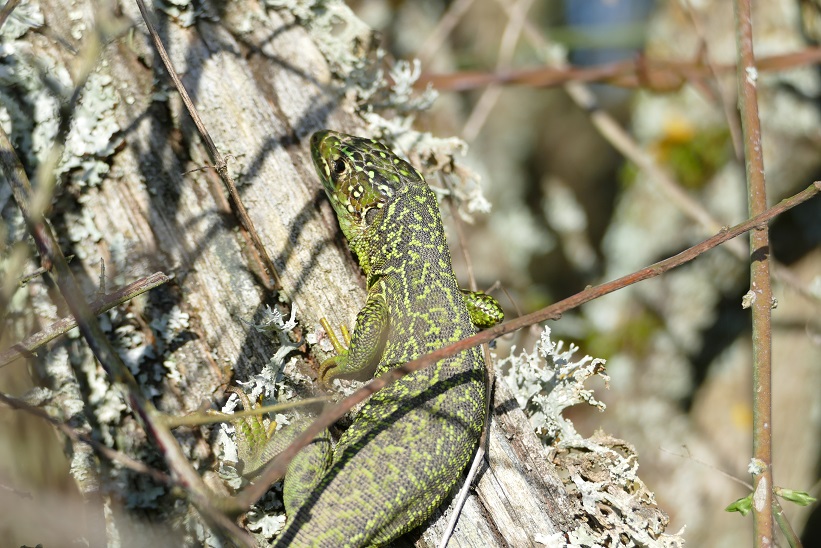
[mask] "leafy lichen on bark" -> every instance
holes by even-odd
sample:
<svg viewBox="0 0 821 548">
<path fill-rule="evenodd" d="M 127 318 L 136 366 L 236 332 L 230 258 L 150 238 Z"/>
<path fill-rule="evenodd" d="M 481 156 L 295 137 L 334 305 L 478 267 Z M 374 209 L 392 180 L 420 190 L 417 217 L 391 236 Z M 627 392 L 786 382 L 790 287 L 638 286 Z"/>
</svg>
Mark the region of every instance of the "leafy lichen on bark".
<svg viewBox="0 0 821 548">
<path fill-rule="evenodd" d="M 638 475 L 638 455 L 631 445 L 598 431 L 588 438 L 581 436 L 568 418 L 561 415 L 568 407 L 586 403 L 604 412 L 606 405 L 594 397 L 592 390 L 585 387 L 585 382 L 596 375 L 608 383 L 604 360 L 587 356 L 573 360 L 578 347 L 571 345 L 564 351 L 564 342 L 551 340 L 550 327 L 545 327 L 532 352 L 524 351 L 518 354 L 512 348 L 510 356 L 498 361 L 501 375 L 513 390 L 520 405 L 525 411 L 538 435 L 549 448 L 553 462 L 561 472 L 565 487 L 578 504 L 579 519 L 575 530 L 566 532 L 570 546 L 587 546 L 591 542 L 598 546 L 647 546 L 670 547 L 684 546 L 680 535 L 664 533 L 669 520 L 664 511 L 657 506 L 652 492 L 646 487 Z M 546 536 L 543 540 L 549 545 L 559 542 L 559 538 Z"/>
</svg>

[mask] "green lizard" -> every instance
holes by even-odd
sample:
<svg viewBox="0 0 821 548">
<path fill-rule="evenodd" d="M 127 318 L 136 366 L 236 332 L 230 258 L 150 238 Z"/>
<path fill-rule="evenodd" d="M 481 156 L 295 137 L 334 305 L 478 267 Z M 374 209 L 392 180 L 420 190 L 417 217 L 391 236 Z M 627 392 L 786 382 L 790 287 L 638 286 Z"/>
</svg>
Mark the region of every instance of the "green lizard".
<svg viewBox="0 0 821 548">
<path fill-rule="evenodd" d="M 485 410 L 484 361 L 479 348 L 472 348 L 423 370 L 412 372 L 369 398 L 332 451 L 325 435 L 302 451 L 289 467 L 283 488 L 288 521 L 275 546 L 356 546 L 383 545 L 425 522 L 457 483 L 476 448 L 483 426 Z M 325 385 L 333 378 L 368 378 L 475 333 L 477 327 L 493 326 L 504 318 L 498 301 L 483 293 L 460 290 L 455 277 L 435 195 L 417 170 L 378 141 L 322 130 L 311 137 L 311 153 L 317 171 L 350 246 L 367 277 L 368 297 L 364 308 L 359 312 L 352 336 L 343 331 L 348 349 L 329 331 L 337 355 L 321 364 L 318 380 Z M 257 456 L 258 466 L 275 452 L 272 448 Z"/>
</svg>

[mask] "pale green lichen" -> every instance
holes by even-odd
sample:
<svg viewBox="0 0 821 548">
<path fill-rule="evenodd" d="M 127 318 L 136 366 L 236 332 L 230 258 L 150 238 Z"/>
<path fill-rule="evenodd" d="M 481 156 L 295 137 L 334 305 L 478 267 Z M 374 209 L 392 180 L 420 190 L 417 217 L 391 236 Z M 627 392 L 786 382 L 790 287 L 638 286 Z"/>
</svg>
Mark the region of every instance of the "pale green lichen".
<svg viewBox="0 0 821 548">
<path fill-rule="evenodd" d="M 178 305 L 174 305 L 171 310 L 161 316 L 152 320 L 151 325 L 152 329 L 160 335 L 160 339 L 163 344 L 159 345 L 159 355 L 162 356 L 166 354 L 166 350 L 178 336 L 189 329 L 190 323 L 190 315 L 182 311 Z M 182 376 L 177 366 L 177 362 L 173 357 L 169 357 L 162 362 L 167 380 L 175 386 L 179 386 L 182 381 Z"/>
<path fill-rule="evenodd" d="M 553 460 L 568 475 L 564 480 L 567 491 L 574 496 L 585 518 L 576 530 L 568 533 L 568 546 L 646 546 L 670 548 L 684 545 L 680 536 L 664 534 L 669 519 L 655 504 L 653 493 L 647 489 L 638 476 L 638 461 L 635 451 L 629 444 L 597 432 L 589 438 L 582 437 L 561 413 L 570 406 L 586 403 L 602 411 L 606 408 L 583 384 L 595 375 L 608 382 L 609 378 L 604 372 L 604 360 L 587 356 L 577 360 L 572 359 L 578 348 L 573 344 L 565 351 L 563 341 L 553 342 L 550 337 L 550 329 L 545 327 L 533 351 L 514 354 L 499 362 L 499 372 L 514 392 L 520 406 L 524 409 L 536 431 L 555 453 Z M 550 546 L 556 535 L 540 535 L 535 541 Z"/>
<path fill-rule="evenodd" d="M 111 77 L 103 72 L 93 72 L 89 77 L 78 105 L 72 116 L 72 124 L 61 164 L 58 168 L 57 174 L 72 173 L 72 181 L 76 184 L 94 186 L 98 186 L 110 169 L 106 159 L 111 156 L 122 141 L 117 135 L 120 129 L 117 119 L 113 114 L 119 98 Z M 99 69 L 105 70 L 105 62 Z"/>
<path fill-rule="evenodd" d="M 79 259 L 84 260 L 97 255 L 99 252 L 97 245 L 103 238 L 102 232 L 97 228 L 94 217 L 94 213 L 89 209 L 83 208 L 76 211 L 67 211 L 65 214 L 68 239 L 75 244 L 73 247 L 73 252 Z"/>
<path fill-rule="evenodd" d="M 266 539 L 272 539 L 279 534 L 285 524 L 286 517 L 282 510 L 282 506 L 279 502 L 274 502 L 272 497 L 267 497 L 262 500 L 246 513 L 245 517 L 247 521 L 249 530 Z"/>
<path fill-rule="evenodd" d="M 5 22 L 0 30 L 0 37 L 4 42 L 18 39 L 22 37 L 31 29 L 35 29 L 43 27 L 45 20 L 44 16 L 38 4 L 31 2 L 22 2 L 15 7 L 8 18 Z M 3 53 L 5 53 L 5 44 L 0 44 L 3 49 Z"/>
<path fill-rule="evenodd" d="M 301 340 L 295 342 L 291 340 L 291 333 L 297 324 L 295 317 L 297 306 L 292 304 L 290 312 L 290 317 L 286 320 L 280 312 L 267 306 L 263 311 L 263 317 L 260 323 L 244 322 L 259 332 L 275 336 L 279 344 L 278 348 L 259 373 L 253 376 L 246 381 L 239 383 L 252 400 L 263 394 L 266 398 L 273 398 L 275 387 L 282 383 L 282 375 L 286 362 L 286 357 L 293 352 L 303 344 Z"/>
<path fill-rule="evenodd" d="M 59 124 L 60 105 L 72 95 L 74 84 L 62 61 L 50 57 L 47 51 L 33 52 L 31 43 L 24 39 L 30 31 L 43 25 L 43 17 L 38 8 L 24 4 L 13 12 L 8 24 L 4 25 L 0 47 L 0 122 L 15 144 L 18 152 L 29 166 L 36 166 L 44 161 L 53 148 Z M 109 170 L 108 159 L 120 144 L 119 126 L 113 113 L 119 99 L 110 77 L 106 72 L 107 66 L 103 63 L 90 74 L 74 112 L 62 159 L 55 173 L 58 177 L 68 173 L 73 184 L 97 186 Z M 78 27 L 80 37 L 86 31 Z M 77 25 L 84 24 L 83 20 L 77 19 Z"/>
<path fill-rule="evenodd" d="M 281 484 L 277 483 L 264 497 L 255 503 L 245 515 L 248 530 L 268 542 L 280 532 L 285 522 L 284 508 L 281 499 Z M 216 435 L 216 454 L 218 465 L 217 474 L 224 483 L 236 491 L 247 485 L 248 480 L 240 474 L 237 465 L 239 461 L 239 451 L 235 425 L 228 423 L 222 423 Z M 232 414 L 241 403 L 236 394 L 232 394 L 221 409 L 221 413 Z M 285 401 L 294 397 L 293 390 L 284 383 L 277 383 L 279 401 Z M 276 414 L 273 419 L 278 430 L 291 422 L 284 414 Z M 264 430 L 268 431 L 271 421 L 266 417 L 260 418 Z M 274 404 L 277 400 L 265 399 L 264 404 Z M 262 384 L 256 383 L 256 389 L 263 390 Z M 273 383 L 266 388 L 273 388 Z"/>
<path fill-rule="evenodd" d="M 155 332 L 160 335 L 162 342 L 168 345 L 181 333 L 189 328 L 190 324 L 190 315 L 182 311 L 178 305 L 174 305 L 169 311 L 158 318 L 154 318 L 151 322 L 150 325 Z M 165 348 L 160 348 L 160 353 L 164 352 Z"/>
<path fill-rule="evenodd" d="M 198 18 L 204 14 L 206 8 L 190 0 L 159 0 L 154 3 L 155 7 L 172 18 L 183 27 L 190 27 L 196 22 Z"/>
<path fill-rule="evenodd" d="M 263 316 L 260 323 L 244 322 L 259 332 L 275 336 L 278 340 L 279 347 L 260 372 L 246 380 L 237 382 L 251 401 L 262 400 L 263 404 L 268 405 L 288 401 L 297 396 L 289 380 L 287 383 L 282 374 L 287 366 L 286 357 L 304 343 L 301 341 L 293 342 L 290 335 L 297 324 L 295 317 L 296 306 L 292 305 L 290 316 L 287 320 L 278 310 L 267 307 L 263 310 Z M 235 427 L 228 423 L 223 423 L 217 435 L 216 443 L 219 463 L 219 476 L 229 485 L 236 489 L 244 483 L 234 465 L 239 460 L 235 437 Z M 221 410 L 222 413 L 231 414 L 240 404 L 238 397 L 232 393 Z M 279 427 L 289 423 L 288 417 L 282 414 L 278 414 L 273 418 Z M 264 427 L 268 429 L 268 419 L 263 417 Z M 291 368 L 294 373 L 297 368 Z"/>
<path fill-rule="evenodd" d="M 114 272 L 109 282 L 119 286 L 124 286 L 130 281 L 129 274 L 129 264 L 132 254 L 131 243 L 122 232 L 107 236 L 107 240 L 109 256 L 111 264 L 107 270 Z"/>
<path fill-rule="evenodd" d="M 410 116 L 388 119 L 374 112 L 362 112 L 362 117 L 369 123 L 368 130 L 373 136 L 390 144 L 398 152 L 402 153 L 425 174 L 427 180 L 438 196 L 449 196 L 454 198 L 459 208 L 460 215 L 465 221 L 472 222 L 472 213 L 489 213 L 491 205 L 482 193 L 479 175 L 461 163 L 457 159 L 466 155 L 468 146 L 464 141 L 456 137 L 436 137 L 427 132 L 417 132 L 410 127 L 414 118 Z"/>
<path fill-rule="evenodd" d="M 360 71 L 367 63 L 367 54 L 372 38 L 373 31 L 363 22 L 357 18 L 351 9 L 341 0 L 265 0 L 265 5 L 271 8 L 289 11 L 309 32 L 313 41 L 329 62 L 331 70 L 337 75 L 346 79 Z"/>
<path fill-rule="evenodd" d="M 571 360 L 579 348 L 572 344 L 564 351 L 564 341 L 553 342 L 550 337 L 550 328 L 546 326 L 532 352 L 523 351 L 518 355 L 514 355 L 515 347 L 509 357 L 499 361 L 498 366 L 502 376 L 514 392 L 520 406 L 524 409 L 537 433 L 546 441 L 558 440 L 559 445 L 583 443 L 583 439 L 576 431 L 571 422 L 563 417 L 562 413 L 566 408 L 586 402 L 602 411 L 607 407 L 595 398 L 592 391 L 585 388 L 584 383 L 593 376 L 598 376 L 608 383 L 610 378 L 604 373 L 605 360 L 586 356 L 576 361 Z"/>
</svg>

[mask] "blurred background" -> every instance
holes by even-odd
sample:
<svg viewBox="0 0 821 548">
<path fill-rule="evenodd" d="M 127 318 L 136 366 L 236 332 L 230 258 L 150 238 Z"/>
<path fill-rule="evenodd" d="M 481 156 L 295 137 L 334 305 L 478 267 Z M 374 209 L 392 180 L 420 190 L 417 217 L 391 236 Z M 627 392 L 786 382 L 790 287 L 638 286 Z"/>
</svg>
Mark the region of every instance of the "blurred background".
<svg viewBox="0 0 821 548">
<path fill-rule="evenodd" d="M 459 135 L 471 145 L 466 162 L 482 175 L 482 187 L 493 209 L 462 228 L 479 288 L 501 286 L 508 295 L 495 291 L 510 317 L 556 302 L 590 285 L 610 280 L 671 256 L 748 215 L 733 64 L 736 57 L 731 1 L 572 0 L 475 0 L 392 2 L 365 0 L 349 4 L 364 21 L 381 33 L 382 46 L 398 59 L 421 58 L 424 82 L 430 82 L 442 92 L 430 112 L 418 118 L 415 126 L 440 136 Z M 752 542 L 752 520 L 723 509 L 750 490 L 729 476 L 750 482 L 747 466 L 751 456 L 751 319 L 740 303 L 750 284 L 746 236 L 674 271 L 592 302 L 550 324 L 555 336 L 580 345 L 579 353 L 607 359 L 611 387 L 596 386 L 596 397 L 607 402 L 606 412 L 573 408 L 571 417 L 580 431 L 589 436 L 597 427 L 636 446 L 639 454 L 639 474 L 671 517 L 668 533 L 686 526 L 684 537 L 690 546 L 743 546 Z M 776 485 L 819 493 L 821 414 L 821 201 L 815 199 L 787 213 L 772 224 L 773 255 L 779 264 L 773 315 L 774 389 L 774 474 Z M 815 52 L 818 4 L 791 0 L 753 3 L 756 58 L 773 58 L 772 69 L 759 73 L 758 86 L 769 202 L 774 203 L 821 178 L 821 134 L 819 121 L 819 70 L 812 62 L 785 64 L 778 55 Z M 587 85 L 602 113 L 581 107 L 561 85 L 539 86 L 539 69 L 560 62 L 564 55 L 575 68 L 608 71 L 632 62 L 632 88 L 598 82 Z M 807 546 L 821 546 L 821 509 L 784 503 L 787 515 Z M 526 68 L 535 72 L 521 84 L 473 86 L 475 71 L 509 75 Z M 500 342 L 498 354 L 532 345 L 533 331 Z M 652 62 L 665 61 L 690 67 L 690 76 L 669 78 Z M 450 241 L 464 280 L 468 276 L 456 236 Z M 607 130 L 614 121 L 622 131 Z"/>
</svg>

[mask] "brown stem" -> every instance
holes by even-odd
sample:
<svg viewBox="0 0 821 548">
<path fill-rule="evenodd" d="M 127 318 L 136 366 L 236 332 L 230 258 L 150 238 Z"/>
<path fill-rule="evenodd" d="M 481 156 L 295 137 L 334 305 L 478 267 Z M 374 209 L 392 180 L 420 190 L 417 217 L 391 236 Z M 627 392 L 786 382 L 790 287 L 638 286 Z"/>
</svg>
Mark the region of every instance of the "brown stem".
<svg viewBox="0 0 821 548">
<path fill-rule="evenodd" d="M 626 88 L 639 88 L 661 92 L 676 91 L 686 84 L 708 80 L 719 74 L 737 70 L 734 64 L 710 64 L 700 57 L 685 62 L 660 59 L 650 59 L 640 57 L 591 67 L 567 67 L 544 66 L 535 68 L 498 70 L 488 72 L 468 71 L 439 74 L 424 73 L 413 85 L 419 89 L 424 89 L 430 84 L 439 91 L 466 91 L 496 85 L 521 85 L 531 87 L 557 87 L 572 83 L 603 83 Z M 759 72 L 782 71 L 793 68 L 817 64 L 821 59 L 821 47 L 810 47 L 800 51 L 761 58 L 755 64 Z"/>
<path fill-rule="evenodd" d="M 74 442 L 81 442 L 87 444 L 102 457 L 120 464 L 138 473 L 149 475 L 154 481 L 171 486 L 175 484 L 171 477 L 160 471 L 130 457 L 122 452 L 113 450 L 90 436 L 78 431 L 67 424 L 56 419 L 40 408 L 21 400 L 0 392 L 0 401 L 12 408 L 24 411 L 48 422 L 61 431 Z"/>
<path fill-rule="evenodd" d="M 753 500 L 754 546 L 773 546 L 773 477 L 772 473 L 771 344 L 771 322 L 772 296 L 769 261 L 770 249 L 768 226 L 761 225 L 751 232 L 750 239 L 753 354 L 753 477 L 754 495 Z M 753 50 L 752 16 L 750 0 L 735 0 L 736 37 L 738 53 L 737 79 L 742 126 L 750 215 L 757 215 L 767 208 L 760 121 L 758 114 L 756 83 L 758 75 Z"/>
<path fill-rule="evenodd" d="M 241 545 L 251 546 L 252 542 L 247 534 L 215 507 L 214 496 L 191 465 L 170 431 L 162 422 L 162 416 L 150 401 L 141 392 L 133 376 L 112 346 L 92 312 L 69 268 L 64 255 L 50 227 L 45 221 L 41 208 L 32 205 L 32 187 L 6 133 L 0 127 L 0 168 L 10 184 L 12 192 L 40 254 L 42 266 L 49 271 L 77 322 L 78 327 L 89 346 L 113 383 L 123 390 L 128 404 L 141 421 L 146 431 L 160 449 L 180 485 L 186 489 L 189 497 L 212 523 L 217 524 Z M 56 146 L 55 154 L 59 158 L 62 152 L 62 146 Z M 48 174 L 38 174 L 43 180 L 53 175 L 53 170 Z M 75 373 L 78 377 L 84 374 L 79 368 Z"/>
<path fill-rule="evenodd" d="M 20 2 L 20 0 L 8 0 L 4 6 L 0 10 L 0 27 L 1 29 L 7 19 Z"/>
<path fill-rule="evenodd" d="M 228 172 L 226 160 L 219 152 L 180 79 L 154 26 L 143 0 L 136 0 L 139 9 L 155 47 L 202 139 L 211 160 L 215 164 L 215 168 L 227 189 L 234 212 L 247 232 L 260 258 L 274 280 L 272 285 L 269 280 L 264 280 L 266 287 L 281 290 L 282 284 L 279 275 L 258 234 L 245 208 L 233 179 Z"/>
<path fill-rule="evenodd" d="M 800 538 L 796 533 L 786 516 L 780 503 L 777 497 L 772 497 L 773 507 L 772 509 L 775 521 L 778 525 L 780 530 L 787 540 L 788 544 L 791 548 L 803 548 L 803 544 Z"/>
<path fill-rule="evenodd" d="M 44 329 L 28 337 L 0 354 L 0 367 L 4 367 L 22 355 L 28 356 L 38 348 L 77 326 L 76 318 L 72 316 L 63 318 L 51 324 Z M 96 316 L 139 295 L 167 282 L 171 279 L 162 272 L 158 272 L 141 279 L 95 301 L 89 305 L 92 313 Z"/>
</svg>

